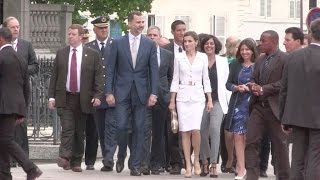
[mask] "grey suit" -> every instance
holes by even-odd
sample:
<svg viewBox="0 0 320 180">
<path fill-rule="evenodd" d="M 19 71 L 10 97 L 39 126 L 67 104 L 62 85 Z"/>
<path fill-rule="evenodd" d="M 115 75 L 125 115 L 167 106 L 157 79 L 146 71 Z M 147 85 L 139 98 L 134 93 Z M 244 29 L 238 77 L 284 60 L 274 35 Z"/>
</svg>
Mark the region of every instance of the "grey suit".
<svg viewBox="0 0 320 180">
<path fill-rule="evenodd" d="M 28 74 L 32 76 L 37 74 L 39 70 L 39 65 L 37 61 L 36 55 L 31 43 L 31 42 L 22 39 L 18 39 L 16 47 L 17 47 L 17 53 L 22 56 L 28 65 Z M 27 128 L 28 122 L 27 120 L 22 123 L 16 126 L 15 129 L 15 140 L 23 149 L 27 154 L 29 153 L 29 149 L 27 133 Z"/>
<path fill-rule="evenodd" d="M 115 135 L 116 128 L 115 113 L 114 115 L 115 107 L 109 107 L 106 102 L 106 98 L 104 94 L 100 99 L 101 101 L 101 105 L 97 107 L 97 109 L 94 115 L 94 120 L 93 115 L 89 114 L 86 126 L 86 144 L 85 159 L 86 165 L 93 165 L 96 159 L 97 153 L 98 139 L 98 135 L 99 135 L 101 150 L 103 157 L 103 162 L 104 166 L 113 167 L 114 162 L 113 161 L 113 157 L 117 146 L 116 139 L 116 133 Z M 106 72 L 107 63 L 110 53 L 112 40 L 114 39 L 108 38 L 107 42 L 104 47 L 105 47 L 104 52 L 101 52 L 97 39 L 84 45 L 89 48 L 97 50 L 100 54 L 102 63 L 103 73 L 104 82 L 106 82 L 107 70 Z"/>
<path fill-rule="evenodd" d="M 307 47 L 293 52 L 288 56 L 288 63 L 284 70 L 282 79 L 280 95 L 280 117 L 282 124 L 293 128 L 292 165 L 291 164 L 290 180 L 303 180 L 301 179 L 313 180 L 320 179 L 320 171 L 319 173 L 320 165 L 319 149 L 320 143 L 320 116 L 319 112 L 320 108 L 320 99 L 319 95 L 320 83 L 319 75 L 320 71 L 320 46 L 311 44 Z"/>
<path fill-rule="evenodd" d="M 133 134 L 132 151 L 130 154 L 129 168 L 134 171 L 140 169 L 142 157 L 142 150 L 144 135 L 143 130 L 144 126 L 148 99 L 151 94 L 158 96 L 158 86 L 159 78 L 155 43 L 149 39 L 141 35 L 139 48 L 138 51 L 135 68 L 133 66 L 130 49 L 129 40 L 129 36 L 126 35 L 121 38 L 113 41 L 111 48 L 111 54 L 107 64 L 107 79 L 106 83 L 105 94 L 114 94 L 116 103 L 117 136 L 118 140 L 118 145 L 123 147 L 127 145 L 128 110 L 131 110 L 132 114 L 132 124 Z M 148 89 L 149 83 L 151 87 L 149 92 Z"/>
<path fill-rule="evenodd" d="M 144 157 L 142 164 L 143 168 L 148 169 L 156 170 L 166 165 L 165 150 L 165 128 L 169 102 L 170 98 L 170 86 L 172 81 L 173 75 L 173 65 L 174 61 L 173 54 L 169 51 L 163 48 L 159 48 L 160 54 L 159 81 L 160 79 L 159 88 L 159 92 L 158 103 L 154 107 L 148 108 L 144 131 L 145 133 L 144 149 L 143 153 Z M 151 147 L 151 152 L 149 151 Z"/>
</svg>

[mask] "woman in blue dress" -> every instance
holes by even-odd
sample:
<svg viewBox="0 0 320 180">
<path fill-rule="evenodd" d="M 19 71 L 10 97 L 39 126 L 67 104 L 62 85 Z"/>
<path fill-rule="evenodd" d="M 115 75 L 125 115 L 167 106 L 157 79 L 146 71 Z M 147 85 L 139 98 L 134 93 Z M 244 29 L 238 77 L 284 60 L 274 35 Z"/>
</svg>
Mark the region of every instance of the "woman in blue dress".
<svg viewBox="0 0 320 180">
<path fill-rule="evenodd" d="M 226 145 L 228 153 L 228 160 L 226 164 L 226 167 L 229 172 L 232 172 L 233 152 L 234 147 L 236 151 L 236 157 L 237 161 L 236 170 L 237 174 L 236 179 L 243 179 L 246 173 L 245 166 L 244 158 L 245 140 L 245 135 L 247 131 L 247 127 L 246 125 L 249 118 L 249 104 L 251 93 L 247 85 L 250 81 L 253 71 L 254 66 L 254 62 L 258 55 L 256 44 L 254 40 L 250 38 L 246 38 L 239 44 L 239 48 L 236 57 L 237 60 L 230 64 L 230 71 L 228 79 L 226 86 L 227 89 L 233 92 L 230 100 L 228 112 L 226 119 L 225 130 L 225 137 Z"/>
</svg>

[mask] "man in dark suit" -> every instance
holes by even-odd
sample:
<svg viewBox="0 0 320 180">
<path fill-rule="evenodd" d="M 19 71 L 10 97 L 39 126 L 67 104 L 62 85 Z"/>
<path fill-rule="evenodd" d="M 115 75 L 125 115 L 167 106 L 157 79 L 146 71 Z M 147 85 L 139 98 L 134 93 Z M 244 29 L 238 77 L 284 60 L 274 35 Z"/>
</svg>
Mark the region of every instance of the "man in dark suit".
<svg viewBox="0 0 320 180">
<path fill-rule="evenodd" d="M 170 111 L 167 116 L 166 126 L 167 130 L 167 148 L 166 154 L 167 166 L 171 166 L 170 170 L 170 174 L 177 175 L 177 174 L 181 174 L 181 170 L 183 167 L 183 154 L 179 144 L 179 133 L 173 133 L 171 129 L 171 122 L 170 118 L 171 114 Z M 181 20 L 175 20 L 171 25 L 171 32 L 174 38 L 169 44 L 164 47 L 166 49 L 170 51 L 175 55 L 183 52 L 183 46 L 182 48 L 184 34 L 186 31 L 186 27 L 185 23 Z"/>
<path fill-rule="evenodd" d="M 116 137 L 115 130 L 116 132 L 116 123 L 114 115 L 115 107 L 109 106 L 106 102 L 106 97 L 102 96 L 100 100 L 101 101 L 101 105 L 97 107 L 97 109 L 94 115 L 94 122 L 93 120 L 93 116 L 89 115 L 90 118 L 87 120 L 86 133 L 86 149 L 85 158 L 87 169 L 93 169 L 93 165 L 96 159 L 97 151 L 98 140 L 97 135 L 99 135 L 101 149 L 103 157 L 103 166 L 100 171 L 113 171 L 114 162 L 113 157 L 117 146 Z M 93 30 L 96 35 L 96 40 L 89 42 L 86 47 L 94 49 L 100 52 L 103 71 L 104 82 L 106 82 L 106 77 L 107 73 L 106 69 L 107 63 L 110 52 L 111 44 L 113 40 L 108 36 L 109 17 L 102 16 L 97 18 L 91 22 L 94 26 Z M 93 123 L 96 122 L 96 124 Z"/>
<path fill-rule="evenodd" d="M 81 25 L 74 24 L 69 27 L 68 34 L 68 40 L 70 45 L 57 51 L 49 87 L 49 101 L 48 105 L 51 110 L 57 107 L 57 112 L 60 118 L 62 128 L 61 137 L 61 142 L 59 152 L 59 156 L 57 160 L 58 166 L 66 170 L 71 169 L 75 172 L 82 172 L 81 163 L 84 151 L 85 127 L 86 125 L 87 115 L 94 112 L 94 107 L 100 106 L 100 99 L 103 94 L 103 83 L 101 59 L 97 51 L 83 46 L 81 42 L 84 31 Z"/>
<path fill-rule="evenodd" d="M 275 31 L 270 30 L 263 32 L 260 38 L 260 43 L 259 47 L 263 55 L 258 58 L 255 64 L 255 69 L 253 73 L 252 82 L 249 86 L 253 94 L 250 104 L 250 118 L 248 121 L 248 129 L 246 142 L 245 157 L 247 173 L 247 180 L 257 180 L 260 174 L 259 163 L 259 153 L 261 144 L 261 140 L 264 132 L 269 132 L 271 136 L 271 140 L 273 145 L 274 151 L 275 166 L 277 179 L 285 180 L 289 178 L 289 161 L 287 143 L 287 136 L 282 132 L 279 117 L 279 102 L 278 104 L 279 92 L 281 83 L 280 82 L 282 75 L 282 70 L 284 65 L 286 54 L 278 49 L 279 36 Z"/>
<path fill-rule="evenodd" d="M 157 59 L 159 70 L 159 94 L 158 101 L 155 106 L 148 108 L 147 112 L 147 116 L 145 124 L 145 137 L 143 154 L 142 169 L 142 173 L 145 175 L 149 175 L 151 169 L 151 173 L 154 174 L 159 175 L 162 168 L 166 166 L 165 155 L 165 127 L 167 118 L 169 101 L 170 101 L 170 92 L 169 88 L 173 77 L 173 66 L 174 62 L 173 55 L 170 51 L 159 47 L 159 44 L 161 36 L 160 32 L 160 28 L 156 26 L 150 26 L 147 31 L 147 37 L 154 41 L 157 45 Z"/>
<path fill-rule="evenodd" d="M 320 107 L 319 103 L 320 101 L 319 97 L 320 81 L 319 77 L 320 69 L 320 19 L 318 18 L 311 23 L 310 28 L 311 36 L 312 40 L 310 45 L 304 49 L 300 49 L 290 53 L 287 64 L 284 70 L 281 84 L 280 97 L 280 118 L 283 125 L 283 129 L 286 134 L 292 131 L 292 161 L 290 175 L 290 180 L 304 180 L 302 179 L 313 180 L 320 179 L 320 127 L 320 118 L 319 113 Z"/>
<path fill-rule="evenodd" d="M 22 56 L 27 63 L 28 65 L 28 73 L 30 76 L 35 75 L 38 73 L 39 67 L 37 60 L 36 55 L 31 43 L 28 41 L 19 38 L 20 26 L 19 22 L 16 18 L 11 16 L 6 18 L 3 23 L 3 27 L 5 27 L 9 28 L 12 34 L 12 44 L 13 48 L 18 54 Z M 29 153 L 29 149 L 27 133 L 27 121 L 24 121 L 24 122 L 20 124 L 15 127 L 15 140 L 23 149 L 27 154 Z"/>
<path fill-rule="evenodd" d="M 119 146 L 127 145 L 127 138 L 128 116 L 130 110 L 132 114 L 132 150 L 130 154 L 129 163 L 130 175 L 135 176 L 141 176 L 140 166 L 141 167 L 143 145 L 144 133 L 144 125 L 146 117 L 146 113 L 147 105 L 152 106 L 157 102 L 159 77 L 157 60 L 156 47 L 155 43 L 141 34 L 141 33 L 144 28 L 144 18 L 141 12 L 135 12 L 128 13 L 128 22 L 129 30 L 128 34 L 119 39 L 113 41 L 111 48 L 111 54 L 107 64 L 107 78 L 105 92 L 107 95 L 106 100 L 109 105 L 116 105 L 117 135 Z M 147 89 L 150 84 L 150 91 Z"/>
<path fill-rule="evenodd" d="M 0 28 L 0 103 L 0 174 L 0 180 L 11 180 L 12 178 L 10 171 L 10 156 L 14 157 L 19 163 L 27 174 L 27 180 L 34 180 L 42 174 L 41 170 L 31 161 L 22 149 L 14 140 L 14 129 L 15 125 L 23 122 L 26 115 L 30 92 L 28 70 L 28 66 L 21 56 L 15 52 L 11 45 L 12 36 L 11 31 L 7 28 Z"/>
</svg>

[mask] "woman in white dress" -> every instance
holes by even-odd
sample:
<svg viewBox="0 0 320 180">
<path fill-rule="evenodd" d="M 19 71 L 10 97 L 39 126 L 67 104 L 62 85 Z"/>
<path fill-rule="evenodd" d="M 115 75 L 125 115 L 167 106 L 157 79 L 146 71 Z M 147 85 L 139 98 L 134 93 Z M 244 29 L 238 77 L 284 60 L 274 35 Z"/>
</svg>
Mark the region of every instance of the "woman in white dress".
<svg viewBox="0 0 320 180">
<path fill-rule="evenodd" d="M 212 102 L 210 81 L 208 75 L 208 59 L 205 54 L 197 51 L 198 37 L 196 33 L 191 31 L 185 33 L 183 43 L 185 52 L 177 54 L 174 61 L 174 70 L 173 79 L 170 90 L 171 96 L 169 107 L 170 110 L 177 110 L 179 125 L 179 130 L 182 136 L 182 143 L 186 166 L 185 177 L 191 177 L 192 173 L 192 169 L 190 151 L 192 145 L 194 152 L 194 174 L 198 176 L 201 172 L 199 161 L 200 144 L 201 138 L 200 133 L 200 129 L 204 107 L 206 107 L 206 111 L 210 112 L 213 106 Z M 206 92 L 207 98 L 204 96 Z M 207 99 L 207 105 L 205 104 Z"/>
</svg>

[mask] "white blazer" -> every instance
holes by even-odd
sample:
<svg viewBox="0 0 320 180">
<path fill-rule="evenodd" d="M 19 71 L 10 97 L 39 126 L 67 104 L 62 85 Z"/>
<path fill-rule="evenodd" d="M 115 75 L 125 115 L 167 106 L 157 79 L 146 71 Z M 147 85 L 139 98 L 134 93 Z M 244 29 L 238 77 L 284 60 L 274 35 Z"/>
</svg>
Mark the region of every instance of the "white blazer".
<svg viewBox="0 0 320 180">
<path fill-rule="evenodd" d="M 226 89 L 226 86 L 225 86 L 228 79 L 229 73 L 229 65 L 226 57 L 218 56 L 220 55 L 215 55 L 216 61 L 217 74 L 218 84 L 218 97 L 220 105 L 224 114 L 227 114 L 228 110 L 228 106 L 229 102 L 232 92 Z"/>
<path fill-rule="evenodd" d="M 177 92 L 176 101 L 205 101 L 205 93 L 212 91 L 208 74 L 208 59 L 206 54 L 199 52 L 198 51 L 192 64 L 190 64 L 185 52 L 181 52 L 183 53 L 176 54 L 174 61 L 174 69 L 173 78 L 170 90 L 172 92 Z M 187 83 L 193 83 L 191 85 Z"/>
</svg>

